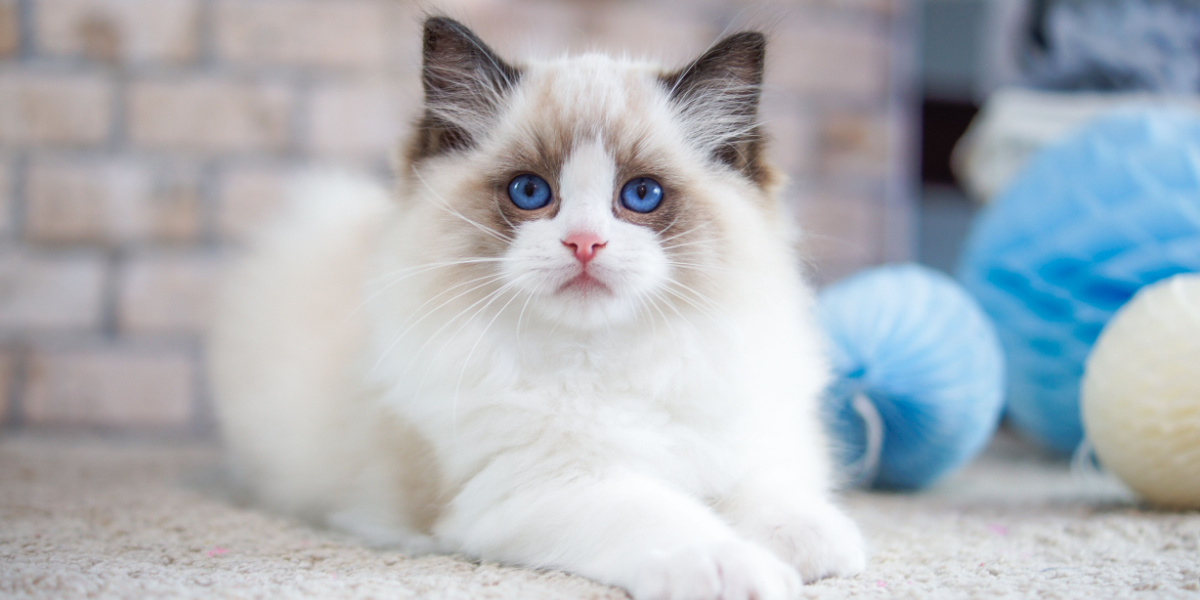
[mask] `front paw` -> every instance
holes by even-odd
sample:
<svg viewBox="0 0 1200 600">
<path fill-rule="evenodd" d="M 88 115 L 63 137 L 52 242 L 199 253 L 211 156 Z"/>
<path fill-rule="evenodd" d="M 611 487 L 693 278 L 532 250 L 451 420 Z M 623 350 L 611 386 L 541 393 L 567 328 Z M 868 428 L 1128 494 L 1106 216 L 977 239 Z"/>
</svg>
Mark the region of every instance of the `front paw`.
<svg viewBox="0 0 1200 600">
<path fill-rule="evenodd" d="M 791 600 L 799 594 L 802 582 L 794 570 L 770 553 L 755 545 L 741 540 L 731 540 L 707 547 L 691 548 L 652 558 L 641 567 L 630 590 L 634 600 Z"/>
<path fill-rule="evenodd" d="M 806 583 L 832 576 L 848 576 L 860 573 L 865 567 L 865 551 L 863 539 L 856 524 L 832 504 L 822 504 L 805 508 L 761 513 L 743 523 L 742 529 L 747 536 L 768 548 L 798 571 Z"/>
</svg>

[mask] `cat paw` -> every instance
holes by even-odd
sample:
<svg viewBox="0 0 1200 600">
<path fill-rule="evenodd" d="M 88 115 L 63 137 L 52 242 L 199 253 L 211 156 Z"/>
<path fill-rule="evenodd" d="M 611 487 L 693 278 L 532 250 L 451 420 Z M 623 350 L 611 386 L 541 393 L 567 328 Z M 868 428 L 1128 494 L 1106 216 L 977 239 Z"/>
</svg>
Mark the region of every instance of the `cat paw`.
<svg viewBox="0 0 1200 600">
<path fill-rule="evenodd" d="M 733 540 L 708 547 L 687 549 L 651 559 L 643 565 L 630 591 L 634 600 L 790 600 L 797 597 L 803 582 L 795 571 L 769 552 L 758 546 L 741 540 Z"/>
<path fill-rule="evenodd" d="M 768 548 L 797 571 L 806 583 L 833 576 L 852 576 L 864 570 L 866 559 L 865 546 L 859 529 L 853 521 L 833 505 L 828 504 L 807 510 L 792 510 L 760 515 L 743 525 L 742 529 L 750 538 Z"/>
</svg>

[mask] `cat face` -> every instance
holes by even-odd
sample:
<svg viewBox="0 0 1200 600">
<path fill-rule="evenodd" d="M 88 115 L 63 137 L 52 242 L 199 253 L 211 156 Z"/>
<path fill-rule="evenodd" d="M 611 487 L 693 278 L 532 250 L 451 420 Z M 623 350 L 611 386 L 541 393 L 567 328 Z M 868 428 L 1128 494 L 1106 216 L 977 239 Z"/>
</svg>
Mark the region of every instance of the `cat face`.
<svg viewBox="0 0 1200 600">
<path fill-rule="evenodd" d="M 498 57 L 465 27 L 449 19 L 433 18 L 426 22 L 424 75 L 426 110 L 404 164 L 415 198 L 440 210 L 439 260 L 463 262 L 451 278 L 480 281 L 478 301 L 499 310 L 512 305 L 560 325 L 589 329 L 714 309 L 736 254 L 738 221 L 769 204 L 774 172 L 761 161 L 761 140 L 756 121 L 764 48 L 763 36 L 749 32 L 728 37 L 681 71 L 666 74 L 649 65 L 592 54 L 514 67 Z"/>
</svg>

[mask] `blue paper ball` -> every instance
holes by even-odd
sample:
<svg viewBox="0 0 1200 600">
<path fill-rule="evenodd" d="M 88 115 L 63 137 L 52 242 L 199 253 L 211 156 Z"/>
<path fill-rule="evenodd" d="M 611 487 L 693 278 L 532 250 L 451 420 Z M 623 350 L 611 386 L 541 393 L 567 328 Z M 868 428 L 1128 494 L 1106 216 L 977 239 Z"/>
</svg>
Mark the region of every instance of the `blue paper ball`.
<svg viewBox="0 0 1200 600">
<path fill-rule="evenodd" d="M 997 426 L 1003 406 L 1003 357 L 992 325 L 975 301 L 954 280 L 936 271 L 916 265 L 877 267 L 821 291 L 817 310 L 829 339 L 837 379 L 826 396 L 825 414 L 836 444 L 842 446 L 843 463 L 871 461 L 868 439 L 874 419 L 880 423 L 882 436 L 875 469 L 864 482 L 878 488 L 913 489 L 927 486 L 973 457 L 984 447 Z M 871 403 L 856 409 L 855 398 Z"/>
<path fill-rule="evenodd" d="M 1078 393 L 1084 362 L 1096 338 L 1113 313 L 1144 286 L 1176 274 L 1200 270 L 1200 117 L 1169 111 L 1117 114 L 1093 122 L 1077 135 L 1036 155 L 1011 186 L 980 215 L 969 237 L 959 273 L 962 281 L 993 319 L 1007 358 L 1010 422 L 1021 432 L 1060 453 L 1072 452 L 1083 439 Z"/>
</svg>

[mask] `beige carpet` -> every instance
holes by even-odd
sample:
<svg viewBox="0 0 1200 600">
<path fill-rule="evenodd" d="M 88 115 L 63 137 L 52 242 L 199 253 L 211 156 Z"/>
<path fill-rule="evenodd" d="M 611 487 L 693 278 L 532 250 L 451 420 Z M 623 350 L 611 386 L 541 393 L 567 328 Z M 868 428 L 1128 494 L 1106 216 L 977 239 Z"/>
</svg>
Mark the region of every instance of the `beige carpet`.
<svg viewBox="0 0 1200 600">
<path fill-rule="evenodd" d="M 219 457 L 212 447 L 91 440 L 75 441 L 22 436 L 0 439 L 0 596 L 63 598 L 103 597 L 354 598 L 626 598 L 622 592 L 561 573 L 519 570 L 443 556 L 415 558 L 364 548 L 345 535 L 313 529 L 269 514 L 232 505 L 208 485 Z M 1159 512 L 1137 508 L 1111 483 L 1095 476 L 1072 475 L 1065 465 L 1042 460 L 1006 437 L 996 442 L 984 458 L 933 491 L 911 495 L 852 493 L 846 502 L 863 527 L 874 551 L 867 572 L 857 578 L 821 581 L 804 589 L 809 598 L 882 597 L 917 598 L 1009 597 L 1072 598 L 1200 597 L 1200 514 Z"/>
</svg>

